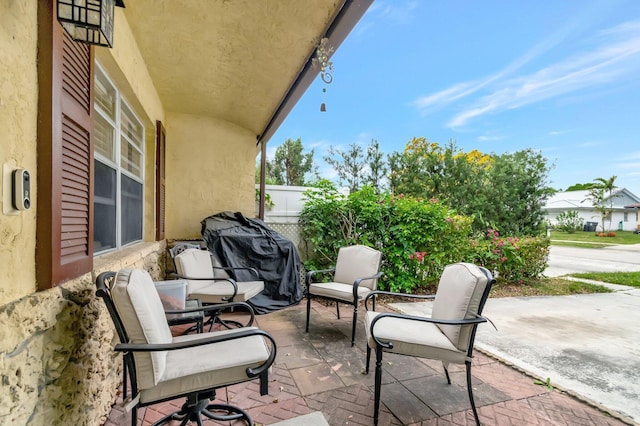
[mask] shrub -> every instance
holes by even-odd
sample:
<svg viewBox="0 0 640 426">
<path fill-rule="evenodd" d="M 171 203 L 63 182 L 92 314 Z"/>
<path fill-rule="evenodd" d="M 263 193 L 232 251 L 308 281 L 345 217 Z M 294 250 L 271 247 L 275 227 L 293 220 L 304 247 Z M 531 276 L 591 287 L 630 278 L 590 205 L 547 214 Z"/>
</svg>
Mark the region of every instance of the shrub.
<svg viewBox="0 0 640 426">
<path fill-rule="evenodd" d="M 540 277 L 546 267 L 549 250 L 549 240 L 541 237 L 526 237 L 522 238 L 512 237 L 501 237 L 497 231 L 489 229 L 484 237 L 471 242 L 475 250 L 474 258 L 469 261 L 485 267 L 491 271 L 498 280 L 513 283 L 520 283 Z"/>
<path fill-rule="evenodd" d="M 305 269 L 323 269 L 334 264 L 339 248 L 347 245 L 362 244 L 380 250 L 383 254 L 381 269 L 384 274 L 379 284 L 382 289 L 411 293 L 436 284 L 446 264 L 466 261 L 482 264 L 505 280 L 530 278 L 539 276 L 546 265 L 546 255 L 548 251 L 548 240 L 541 238 L 500 238 L 496 230 L 475 240 L 471 239 L 472 217 L 459 215 L 436 199 L 425 200 L 417 198 L 376 193 L 371 187 L 366 187 L 347 196 L 340 194 L 332 183 L 323 180 L 317 189 L 311 189 L 304 194 L 305 202 L 299 221 L 302 226 L 301 238 L 306 242 L 309 260 L 305 262 Z"/>
<path fill-rule="evenodd" d="M 583 219 L 580 217 L 578 212 L 574 210 L 571 210 L 560 213 L 557 217 L 557 224 L 556 228 L 561 231 L 569 233 L 574 233 L 578 230 L 580 230 L 583 224 Z"/>
<path fill-rule="evenodd" d="M 383 252 L 383 262 L 381 266 L 384 275 L 380 282 L 381 287 L 395 291 L 409 292 L 437 281 L 445 265 L 468 257 L 469 249 L 468 237 L 470 233 L 472 218 L 461 216 L 434 199 L 424 200 L 400 195 L 378 194 L 369 186 L 347 196 L 341 195 L 329 181 L 323 181 L 318 188 L 304 192 L 305 204 L 300 215 L 300 223 L 302 227 L 302 238 L 307 244 L 308 254 L 313 254 L 305 264 L 306 269 L 322 268 L 332 265 L 340 247 L 355 244 L 363 244 Z M 419 260 L 409 257 L 416 252 L 426 253 Z"/>
</svg>

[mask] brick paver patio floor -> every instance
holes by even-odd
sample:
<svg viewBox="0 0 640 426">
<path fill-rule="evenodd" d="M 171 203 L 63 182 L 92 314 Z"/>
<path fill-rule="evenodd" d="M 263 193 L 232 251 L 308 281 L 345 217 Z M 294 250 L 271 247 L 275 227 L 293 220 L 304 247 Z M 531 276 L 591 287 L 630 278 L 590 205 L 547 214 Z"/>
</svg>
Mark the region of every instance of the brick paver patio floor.
<svg viewBox="0 0 640 426">
<path fill-rule="evenodd" d="M 350 346 L 351 310 L 346 306 L 341 306 L 342 319 L 338 320 L 335 314 L 335 305 L 327 306 L 314 302 L 312 306 L 310 333 L 304 333 L 306 305 L 304 301 L 299 305 L 256 318 L 258 326 L 272 334 L 276 341 L 278 354 L 270 375 L 269 395 L 260 396 L 257 380 L 217 390 L 217 398 L 247 410 L 257 425 L 267 425 L 315 411 L 321 411 L 330 425 L 373 425 L 373 387 L 375 360 L 372 358 L 370 375 L 364 375 L 366 347 L 364 327 L 360 320 L 355 348 Z M 561 391 L 534 384 L 534 378 L 512 368 L 491 357 L 476 351 L 473 364 L 474 393 L 481 421 L 485 425 L 622 425 L 626 423 Z M 380 425 L 473 425 L 474 421 L 467 396 L 464 366 L 450 366 L 452 384 L 448 385 L 440 362 L 387 354 L 384 358 Z M 183 401 L 177 400 L 143 408 L 138 411 L 139 425 L 149 425 L 165 414 L 177 410 Z M 105 426 L 131 425 L 130 415 L 115 404 Z M 216 422 L 206 419 L 205 425 L 240 425 L 242 422 Z"/>
</svg>

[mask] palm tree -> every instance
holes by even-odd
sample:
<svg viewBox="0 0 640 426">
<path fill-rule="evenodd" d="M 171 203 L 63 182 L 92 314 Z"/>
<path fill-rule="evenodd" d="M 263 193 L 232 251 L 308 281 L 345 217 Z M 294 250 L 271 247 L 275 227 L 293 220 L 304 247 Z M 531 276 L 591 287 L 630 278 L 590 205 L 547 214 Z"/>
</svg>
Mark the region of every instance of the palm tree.
<svg viewBox="0 0 640 426">
<path fill-rule="evenodd" d="M 603 213 L 602 222 L 603 232 L 604 230 L 604 222 L 607 214 L 609 218 L 609 227 L 608 231 L 610 231 L 611 227 L 613 208 L 614 195 L 614 191 L 618 187 L 614 184 L 617 177 L 614 175 L 607 179 L 603 178 L 598 178 L 594 179 L 594 188 L 598 189 L 603 193 L 609 195 L 604 199 L 608 199 L 610 204 L 608 209 L 604 209 Z"/>
</svg>

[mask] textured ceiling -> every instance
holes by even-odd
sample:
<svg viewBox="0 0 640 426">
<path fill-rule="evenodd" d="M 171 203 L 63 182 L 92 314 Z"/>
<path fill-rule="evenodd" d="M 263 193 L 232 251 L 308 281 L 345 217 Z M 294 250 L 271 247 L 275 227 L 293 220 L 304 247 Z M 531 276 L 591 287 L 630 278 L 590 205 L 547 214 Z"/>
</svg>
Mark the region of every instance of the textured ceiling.
<svg viewBox="0 0 640 426">
<path fill-rule="evenodd" d="M 220 118 L 244 127 L 258 135 L 264 128 L 341 5 L 343 0 L 134 0 L 126 2 L 125 14 L 166 110 Z"/>
</svg>

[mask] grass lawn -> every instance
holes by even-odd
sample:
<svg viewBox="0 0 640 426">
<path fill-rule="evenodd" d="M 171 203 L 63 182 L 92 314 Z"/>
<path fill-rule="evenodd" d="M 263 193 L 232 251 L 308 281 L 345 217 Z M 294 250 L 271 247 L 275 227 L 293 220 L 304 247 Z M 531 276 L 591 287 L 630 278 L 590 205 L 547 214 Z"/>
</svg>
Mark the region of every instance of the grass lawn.
<svg viewBox="0 0 640 426">
<path fill-rule="evenodd" d="M 562 295 L 600 293 L 608 293 L 613 291 L 604 286 L 587 283 L 572 281 L 560 278 L 543 278 L 530 283 L 518 284 L 498 283 L 492 287 L 490 297 L 506 297 L 529 296 Z"/>
<path fill-rule="evenodd" d="M 616 237 L 599 237 L 593 232 L 578 231 L 572 234 L 559 231 L 551 231 L 550 239 L 552 245 L 569 245 L 581 247 L 602 247 L 607 245 L 630 244 L 640 244 L 640 234 L 635 234 L 630 231 L 615 231 Z"/>
<path fill-rule="evenodd" d="M 615 272 L 611 273 L 599 272 L 594 273 L 587 273 L 571 274 L 571 276 L 579 278 L 583 278 L 616 284 L 631 286 L 640 288 L 640 272 Z"/>
</svg>

